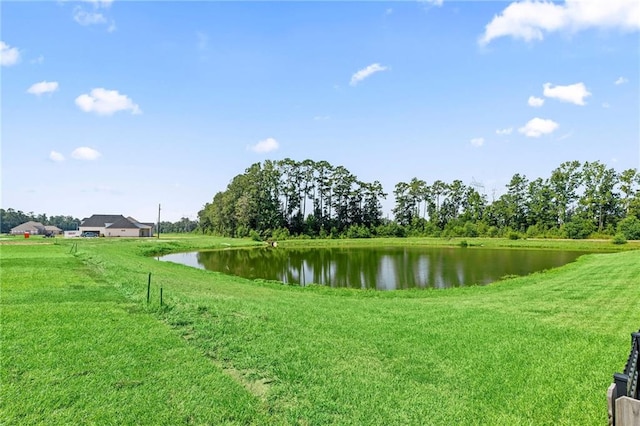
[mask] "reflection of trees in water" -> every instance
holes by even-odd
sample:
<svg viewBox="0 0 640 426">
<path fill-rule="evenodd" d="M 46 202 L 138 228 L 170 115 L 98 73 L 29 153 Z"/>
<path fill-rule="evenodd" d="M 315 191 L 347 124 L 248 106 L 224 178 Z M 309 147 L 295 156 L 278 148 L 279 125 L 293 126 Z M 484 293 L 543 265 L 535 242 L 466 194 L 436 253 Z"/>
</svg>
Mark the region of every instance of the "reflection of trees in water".
<svg viewBox="0 0 640 426">
<path fill-rule="evenodd" d="M 277 249 L 266 248 L 252 249 L 229 249 L 197 253 L 198 262 L 207 269 L 254 279 L 259 278 L 282 281 L 286 283 L 306 285 L 311 283 L 341 287 L 383 290 L 417 288 L 445 288 L 490 283 L 506 275 L 525 275 L 535 271 L 559 266 L 575 259 L 580 253 L 573 252 L 528 250 L 450 248 L 389 247 L 385 248 L 351 248 Z"/>
</svg>

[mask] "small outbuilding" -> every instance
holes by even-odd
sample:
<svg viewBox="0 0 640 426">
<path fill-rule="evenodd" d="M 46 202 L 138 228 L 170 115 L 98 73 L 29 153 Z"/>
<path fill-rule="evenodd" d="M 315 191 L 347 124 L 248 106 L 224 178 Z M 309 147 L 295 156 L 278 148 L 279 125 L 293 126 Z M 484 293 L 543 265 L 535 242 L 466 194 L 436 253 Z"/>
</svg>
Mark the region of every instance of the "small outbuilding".
<svg viewBox="0 0 640 426">
<path fill-rule="evenodd" d="M 60 235 L 63 233 L 62 229 L 61 229 L 56 226 L 50 225 L 52 226 L 46 225 L 44 226 L 45 230 L 45 234 L 50 235 Z"/>
</svg>

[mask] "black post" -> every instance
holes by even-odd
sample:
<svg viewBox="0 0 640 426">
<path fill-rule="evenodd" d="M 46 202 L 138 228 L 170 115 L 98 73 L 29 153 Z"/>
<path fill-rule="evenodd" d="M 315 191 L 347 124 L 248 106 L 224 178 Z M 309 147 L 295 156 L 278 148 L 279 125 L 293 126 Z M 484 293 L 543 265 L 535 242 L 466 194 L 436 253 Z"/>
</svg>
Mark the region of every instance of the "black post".
<svg viewBox="0 0 640 426">
<path fill-rule="evenodd" d="M 163 306 L 163 289 L 161 286 L 160 291 L 160 306 Z"/>
<path fill-rule="evenodd" d="M 148 276 L 147 297 L 147 305 L 150 301 L 150 293 L 151 277 L 151 273 L 149 273 Z"/>
<path fill-rule="evenodd" d="M 627 374 L 619 373 L 614 373 L 614 382 L 616 386 L 615 399 L 616 399 L 622 396 L 627 396 L 628 392 L 628 383 L 629 377 Z"/>
</svg>

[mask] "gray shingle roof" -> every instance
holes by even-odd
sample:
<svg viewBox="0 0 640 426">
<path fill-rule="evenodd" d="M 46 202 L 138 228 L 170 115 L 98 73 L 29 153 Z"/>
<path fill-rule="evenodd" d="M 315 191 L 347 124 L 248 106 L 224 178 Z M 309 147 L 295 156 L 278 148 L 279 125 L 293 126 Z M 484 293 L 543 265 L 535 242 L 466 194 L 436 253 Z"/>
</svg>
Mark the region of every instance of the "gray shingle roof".
<svg viewBox="0 0 640 426">
<path fill-rule="evenodd" d="M 153 226 L 149 226 L 149 224 L 140 223 L 135 219 L 131 217 L 125 217 L 122 215 L 94 215 L 83 220 L 80 226 L 85 228 L 90 227 L 103 227 L 113 229 L 117 228 L 120 229 L 144 229 L 153 228 Z"/>
<path fill-rule="evenodd" d="M 45 228 L 43 224 L 39 222 L 32 221 L 28 221 L 11 229 L 10 233 L 18 233 L 25 232 L 38 231 L 42 232 Z"/>
<path fill-rule="evenodd" d="M 107 226 L 107 228 L 111 228 L 116 229 L 114 228 L 123 229 L 137 229 L 140 227 L 137 224 L 128 219 L 123 216 L 117 221 L 112 223 L 111 225 Z"/>
<path fill-rule="evenodd" d="M 123 215 L 101 215 L 92 215 L 90 218 L 84 219 L 80 226 L 85 227 L 104 227 L 108 224 L 112 224 L 117 222 L 123 219 L 125 219 Z"/>
</svg>

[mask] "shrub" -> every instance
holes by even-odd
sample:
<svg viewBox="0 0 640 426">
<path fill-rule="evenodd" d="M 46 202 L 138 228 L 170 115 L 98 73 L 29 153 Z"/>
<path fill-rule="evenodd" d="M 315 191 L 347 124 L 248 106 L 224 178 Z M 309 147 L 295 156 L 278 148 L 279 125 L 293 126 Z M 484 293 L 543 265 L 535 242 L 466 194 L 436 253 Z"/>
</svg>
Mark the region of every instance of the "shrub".
<svg viewBox="0 0 640 426">
<path fill-rule="evenodd" d="M 250 230 L 249 233 L 249 237 L 254 241 L 262 241 L 262 239 L 259 233 L 255 230 Z"/>
<path fill-rule="evenodd" d="M 405 227 L 394 222 L 389 222 L 380 225 L 375 228 L 375 235 L 382 237 L 406 237 L 406 231 Z"/>
<path fill-rule="evenodd" d="M 477 225 L 473 222 L 467 221 L 464 225 L 464 236 L 469 237 L 478 237 L 479 233 Z"/>
<path fill-rule="evenodd" d="M 535 224 L 528 227 L 526 232 L 526 236 L 529 238 L 533 238 L 538 237 L 544 235 L 544 233 L 539 225 Z"/>
<path fill-rule="evenodd" d="M 613 241 L 612 239 L 613 244 L 619 245 L 624 244 L 627 242 L 624 235 L 620 233 L 619 233 L 614 236 Z"/>
<path fill-rule="evenodd" d="M 592 221 L 577 217 L 573 217 L 572 220 L 564 224 L 564 230 L 567 238 L 574 239 L 585 239 L 596 230 L 595 224 Z"/>
<path fill-rule="evenodd" d="M 521 238 L 520 234 L 518 232 L 512 231 L 508 233 L 508 238 L 511 240 L 517 240 Z"/>
<path fill-rule="evenodd" d="M 495 226 L 491 226 L 487 229 L 486 234 L 487 236 L 493 238 L 497 237 L 499 233 L 499 231 L 497 227 Z"/>
<path fill-rule="evenodd" d="M 352 225 L 347 229 L 346 236 L 348 238 L 370 238 L 371 236 L 370 229 L 362 225 Z"/>
<path fill-rule="evenodd" d="M 340 237 L 340 235 L 338 229 L 334 226 L 333 226 L 330 231 L 330 238 L 332 239 L 336 239 Z"/>
<path fill-rule="evenodd" d="M 272 233 L 272 239 L 275 240 L 285 240 L 290 238 L 290 234 L 288 229 L 286 228 L 277 228 L 279 229 L 275 229 Z"/>
<path fill-rule="evenodd" d="M 640 219 L 634 216 L 629 216 L 619 222 L 617 227 L 618 233 L 623 235 L 627 240 L 640 240 Z"/>
</svg>

